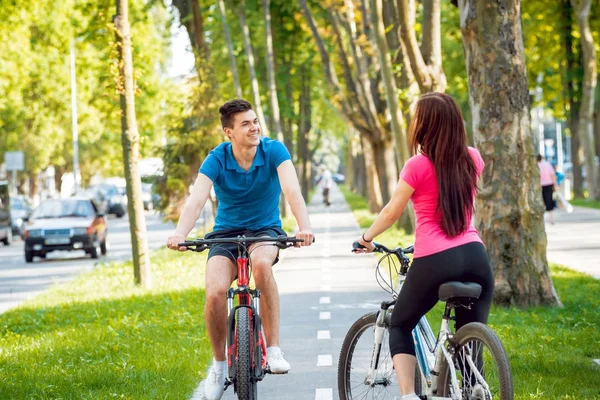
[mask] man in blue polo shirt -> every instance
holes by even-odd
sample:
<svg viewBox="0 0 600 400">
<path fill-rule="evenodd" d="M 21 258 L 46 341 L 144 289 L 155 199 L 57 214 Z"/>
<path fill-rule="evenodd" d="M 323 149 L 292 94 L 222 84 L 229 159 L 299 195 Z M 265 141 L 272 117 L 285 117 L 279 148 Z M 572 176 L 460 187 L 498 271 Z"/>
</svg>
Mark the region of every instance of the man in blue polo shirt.
<svg viewBox="0 0 600 400">
<path fill-rule="evenodd" d="M 262 137 L 257 117 L 248 101 L 239 99 L 227 102 L 219 110 L 223 129 L 230 142 L 225 142 L 214 148 L 201 165 L 198 176 L 181 214 L 175 231 L 168 239 L 168 248 L 183 251 L 177 244 L 183 242 L 194 226 L 209 196 L 210 191 L 213 185 L 218 202 L 214 231 L 204 238 L 248 236 L 271 236 L 286 235 L 281 226 L 279 201 L 282 190 L 299 227 L 296 237 L 304 240 L 302 246 L 312 245 L 313 235 L 306 206 L 289 152 L 281 142 Z M 214 357 L 206 382 L 205 393 L 208 400 L 219 400 L 223 394 L 227 368 L 225 352 L 227 310 L 225 306 L 226 293 L 237 274 L 236 260 L 238 248 L 234 245 L 212 246 L 208 256 L 205 280 L 206 303 L 205 308 L 205 320 Z M 291 370 L 279 346 L 279 295 L 271 266 L 278 261 L 278 249 L 274 246 L 260 246 L 255 248 L 251 255 L 253 274 L 257 287 L 261 292 L 261 311 L 267 343 L 267 360 L 272 373 L 283 373 Z"/>
</svg>

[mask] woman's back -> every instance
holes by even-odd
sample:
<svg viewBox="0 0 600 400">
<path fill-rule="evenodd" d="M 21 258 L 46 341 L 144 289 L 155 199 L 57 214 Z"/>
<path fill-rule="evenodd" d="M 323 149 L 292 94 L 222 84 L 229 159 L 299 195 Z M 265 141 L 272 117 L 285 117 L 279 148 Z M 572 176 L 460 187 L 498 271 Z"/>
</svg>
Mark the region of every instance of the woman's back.
<svg viewBox="0 0 600 400">
<path fill-rule="evenodd" d="M 422 154 L 418 154 L 409 159 L 402 170 L 401 178 L 414 189 L 411 199 L 414 206 L 416 218 L 416 226 L 415 257 L 422 257 L 471 242 L 483 242 L 469 217 L 466 231 L 454 237 L 449 237 L 442 228 L 442 211 L 438 208 L 439 196 L 439 186 L 434 164 L 428 157 Z M 485 164 L 480 154 L 475 148 L 469 147 L 468 151 L 474 162 L 478 179 L 481 174 Z"/>
</svg>

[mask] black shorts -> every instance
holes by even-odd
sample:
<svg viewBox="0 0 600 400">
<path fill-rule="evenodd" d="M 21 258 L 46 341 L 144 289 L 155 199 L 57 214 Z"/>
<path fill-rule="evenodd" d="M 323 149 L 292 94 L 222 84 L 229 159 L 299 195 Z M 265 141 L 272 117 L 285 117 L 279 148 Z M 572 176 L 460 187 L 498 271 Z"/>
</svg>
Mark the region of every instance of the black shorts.
<svg viewBox="0 0 600 400">
<path fill-rule="evenodd" d="M 270 227 L 259 230 L 231 229 L 210 232 L 210 233 L 204 236 L 204 239 L 227 238 L 235 238 L 242 235 L 248 237 L 253 237 L 266 236 L 273 237 L 282 236 L 287 236 L 286 232 L 280 227 Z M 208 259 L 214 256 L 224 256 L 236 263 L 238 255 L 238 246 L 234 243 L 222 243 L 213 245 L 209 250 Z M 278 254 L 275 260 L 274 259 L 273 265 L 279 261 Z"/>
<path fill-rule="evenodd" d="M 546 211 L 551 211 L 554 209 L 553 192 L 553 185 L 548 185 L 546 186 L 542 186 L 542 191 L 543 199 Z"/>
</svg>

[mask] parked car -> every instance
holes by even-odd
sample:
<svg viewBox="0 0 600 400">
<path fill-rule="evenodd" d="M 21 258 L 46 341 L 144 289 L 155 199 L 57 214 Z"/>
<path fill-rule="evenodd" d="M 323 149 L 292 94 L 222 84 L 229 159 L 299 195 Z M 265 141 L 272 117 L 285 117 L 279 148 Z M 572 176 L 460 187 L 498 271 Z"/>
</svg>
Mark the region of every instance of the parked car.
<svg viewBox="0 0 600 400">
<path fill-rule="evenodd" d="M 345 176 L 341 174 L 337 173 L 336 173 L 332 175 L 332 177 L 333 181 L 337 184 L 341 184 L 345 183 Z"/>
<path fill-rule="evenodd" d="M 58 250 L 83 250 L 93 258 L 98 258 L 100 254 L 105 255 L 107 251 L 107 221 L 105 215 L 99 211 L 91 199 L 83 197 L 73 197 L 66 199 L 49 199 L 44 201 L 35 209 L 26 223 L 23 237 L 25 242 L 25 261 L 31 263 L 35 255 L 45 259 L 47 253 Z"/>
<path fill-rule="evenodd" d="M 7 181 L 0 181 L 0 240 L 7 246 L 11 244 L 13 236 L 12 233 L 10 206 L 9 186 Z"/>
<path fill-rule="evenodd" d="M 337 173 L 333 173 L 335 174 L 332 174 L 332 180 L 337 184 L 341 184 L 345 183 L 345 176 L 341 174 Z M 315 184 L 317 185 L 320 183 L 322 176 L 323 175 L 317 175 L 315 178 Z"/>
<path fill-rule="evenodd" d="M 32 211 L 32 208 L 30 204 L 24 196 L 19 196 L 15 197 L 10 197 L 10 205 L 12 224 L 12 232 L 13 236 L 23 236 L 23 227 L 26 219 L 28 218 Z"/>
<path fill-rule="evenodd" d="M 142 183 L 142 197 L 144 208 L 145 210 L 149 210 L 149 211 L 153 210 L 154 206 L 153 202 L 152 185 L 153 184 L 147 183 Z"/>
<path fill-rule="evenodd" d="M 119 188 L 115 185 L 110 183 L 98 183 L 100 184 L 93 185 L 84 191 L 84 195 L 94 200 L 102 212 L 106 214 L 113 214 L 117 216 L 117 218 L 121 218 L 127 213 L 127 196 L 120 192 Z"/>
</svg>

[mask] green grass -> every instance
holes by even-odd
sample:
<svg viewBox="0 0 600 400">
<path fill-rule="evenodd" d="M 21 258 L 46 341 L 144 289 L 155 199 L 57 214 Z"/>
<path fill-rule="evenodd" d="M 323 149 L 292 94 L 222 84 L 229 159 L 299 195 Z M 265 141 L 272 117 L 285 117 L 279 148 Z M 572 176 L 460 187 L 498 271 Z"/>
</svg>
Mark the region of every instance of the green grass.
<svg viewBox="0 0 600 400">
<path fill-rule="evenodd" d="M 600 201 L 596 200 L 588 199 L 576 198 L 569 201 L 574 206 L 586 207 L 591 208 L 600 209 Z"/>
<path fill-rule="evenodd" d="M 346 185 L 338 185 L 353 212 L 354 216 L 362 229 L 366 229 L 371 226 L 378 214 L 369 212 L 367 200 L 361 196 L 350 191 Z M 394 225 L 385 232 L 378 236 L 375 240 L 388 246 L 399 246 L 397 245 L 408 246 L 414 242 L 414 235 L 407 235 L 403 229 L 401 229 Z"/>
<path fill-rule="evenodd" d="M 203 281 L 205 254 L 186 253 L 181 254 L 163 249 L 152 254 L 152 270 L 153 288 L 147 292 L 133 285 L 132 263 L 121 263 L 100 267 L 65 284 L 53 288 L 21 306 L 0 315 L 0 399 L 188 399 L 202 377 L 212 356 L 203 321 Z"/>
<path fill-rule="evenodd" d="M 515 388 L 515 399 L 523 400 L 528 399 L 600 399 L 600 368 L 592 359 L 600 359 L 600 281 L 557 265 L 551 265 L 551 273 L 554 285 L 564 306 L 560 308 L 548 308 L 538 307 L 523 309 L 492 307 L 489 318 L 490 325 L 498 334 L 507 350 L 512 369 Z M 374 216 L 367 211 L 367 202 L 362 198 L 351 193 L 343 186 L 343 191 L 356 216 L 362 218 L 361 227 L 367 227 Z M 391 245 L 400 242 L 405 243 L 408 238 L 403 232 L 392 229 L 379 237 L 378 241 Z M 444 305 L 440 303 L 427 315 L 433 329 L 438 329 Z"/>
</svg>

